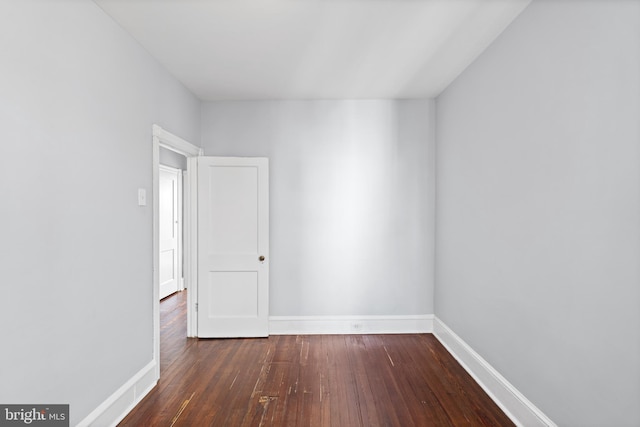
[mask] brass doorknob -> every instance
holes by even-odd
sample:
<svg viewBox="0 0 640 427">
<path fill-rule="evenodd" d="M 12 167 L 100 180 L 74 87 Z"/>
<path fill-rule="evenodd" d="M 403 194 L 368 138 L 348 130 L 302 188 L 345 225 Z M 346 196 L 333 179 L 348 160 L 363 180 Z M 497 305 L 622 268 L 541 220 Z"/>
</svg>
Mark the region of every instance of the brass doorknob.
<svg viewBox="0 0 640 427">
<path fill-rule="evenodd" d="M 261 262 L 265 261 L 265 256 L 261 256 L 263 255 L 259 256 L 259 261 Z"/>
</svg>

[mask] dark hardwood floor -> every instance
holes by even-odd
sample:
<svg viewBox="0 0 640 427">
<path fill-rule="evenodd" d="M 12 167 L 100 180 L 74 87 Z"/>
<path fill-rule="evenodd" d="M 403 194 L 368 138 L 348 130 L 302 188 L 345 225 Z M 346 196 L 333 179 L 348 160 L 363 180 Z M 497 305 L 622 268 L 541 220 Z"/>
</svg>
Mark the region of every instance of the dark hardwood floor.
<svg viewBox="0 0 640 427">
<path fill-rule="evenodd" d="M 507 417 L 431 334 L 401 335 L 348 335 L 272 336 L 267 339 L 237 339 L 203 340 L 186 338 L 186 291 L 161 301 L 161 377 L 157 386 L 119 425 L 124 426 L 331 426 L 339 427 L 370 426 L 514 426 Z"/>
</svg>

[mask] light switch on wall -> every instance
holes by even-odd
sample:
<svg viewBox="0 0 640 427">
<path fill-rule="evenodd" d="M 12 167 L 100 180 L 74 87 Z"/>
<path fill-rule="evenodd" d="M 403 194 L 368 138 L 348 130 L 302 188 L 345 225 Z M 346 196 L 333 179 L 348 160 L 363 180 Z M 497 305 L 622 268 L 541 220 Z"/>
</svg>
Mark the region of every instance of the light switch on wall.
<svg viewBox="0 0 640 427">
<path fill-rule="evenodd" d="M 146 201 L 146 190 L 143 188 L 139 188 L 138 191 L 138 205 L 141 206 L 146 206 L 147 202 Z"/>
</svg>

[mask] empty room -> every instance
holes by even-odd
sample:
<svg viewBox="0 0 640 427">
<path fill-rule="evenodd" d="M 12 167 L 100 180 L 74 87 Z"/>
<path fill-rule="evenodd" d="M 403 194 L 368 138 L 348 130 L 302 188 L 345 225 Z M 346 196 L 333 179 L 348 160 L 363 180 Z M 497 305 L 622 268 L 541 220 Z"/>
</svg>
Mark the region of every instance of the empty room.
<svg viewBox="0 0 640 427">
<path fill-rule="evenodd" d="M 5 136 L 1 146 L 4 296 L 0 299 L 0 424 L 94 426 L 497 426 L 640 427 L 640 0 L 3 0 L 0 4 L 0 127 Z"/>
</svg>

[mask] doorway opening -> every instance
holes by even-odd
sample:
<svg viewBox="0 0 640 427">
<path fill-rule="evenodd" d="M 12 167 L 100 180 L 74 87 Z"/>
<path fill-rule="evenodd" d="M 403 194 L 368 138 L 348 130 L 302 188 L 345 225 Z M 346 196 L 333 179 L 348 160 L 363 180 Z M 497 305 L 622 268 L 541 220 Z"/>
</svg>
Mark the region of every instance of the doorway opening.
<svg viewBox="0 0 640 427">
<path fill-rule="evenodd" d="M 185 289 L 183 271 L 184 260 L 183 253 L 183 174 L 186 170 L 186 157 L 160 147 L 159 184 L 159 274 L 160 300 Z M 169 154 L 171 158 L 175 157 L 176 162 L 165 160 Z"/>
<path fill-rule="evenodd" d="M 193 206 L 196 193 L 195 178 L 196 157 L 204 154 L 202 149 L 174 135 L 157 125 L 153 125 L 152 130 L 153 135 L 152 158 L 153 186 L 153 332 L 153 343 L 154 361 L 156 362 L 155 373 L 156 378 L 160 378 L 160 282 L 161 272 L 160 251 L 161 247 L 160 236 L 160 165 L 161 149 L 170 151 L 186 158 L 186 168 L 183 174 L 183 237 L 183 286 L 189 289 L 187 296 L 187 336 L 195 336 L 196 327 L 193 313 L 195 308 L 197 287 L 195 271 L 195 259 L 191 256 L 192 248 L 195 243 L 196 231 L 195 210 Z"/>
</svg>

